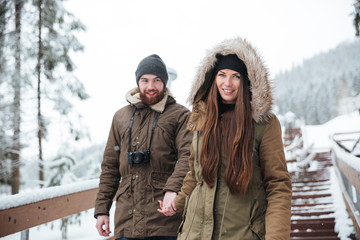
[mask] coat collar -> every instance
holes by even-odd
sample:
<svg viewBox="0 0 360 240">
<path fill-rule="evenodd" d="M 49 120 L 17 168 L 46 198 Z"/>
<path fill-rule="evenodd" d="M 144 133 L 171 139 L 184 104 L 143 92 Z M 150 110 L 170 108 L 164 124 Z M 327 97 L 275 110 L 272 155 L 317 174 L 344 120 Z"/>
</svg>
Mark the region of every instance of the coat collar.
<svg viewBox="0 0 360 240">
<path fill-rule="evenodd" d="M 239 59 L 243 60 L 247 68 L 249 78 L 251 83 L 252 101 L 251 103 L 252 107 L 252 113 L 253 119 L 257 122 L 262 122 L 268 120 L 271 115 L 271 110 L 273 102 L 272 89 L 272 83 L 268 78 L 268 70 L 263 61 L 260 55 L 255 48 L 251 46 L 247 40 L 239 38 L 225 40 L 208 51 L 206 55 L 200 63 L 194 80 L 192 86 L 188 101 L 191 105 L 205 99 L 212 82 L 211 81 L 212 72 L 217 60 L 215 55 L 220 54 L 225 55 L 232 54 L 236 54 Z"/>
<path fill-rule="evenodd" d="M 151 109 L 157 112 L 162 113 L 164 112 L 166 106 L 169 101 L 175 101 L 174 96 L 173 98 L 172 94 L 168 88 L 166 88 L 165 93 L 165 95 L 163 99 L 157 103 L 152 105 L 148 105 Z M 138 108 L 142 108 L 146 106 L 141 100 L 140 97 L 140 93 L 138 87 L 132 89 L 128 92 L 127 93 L 125 97 L 128 102 Z"/>
</svg>

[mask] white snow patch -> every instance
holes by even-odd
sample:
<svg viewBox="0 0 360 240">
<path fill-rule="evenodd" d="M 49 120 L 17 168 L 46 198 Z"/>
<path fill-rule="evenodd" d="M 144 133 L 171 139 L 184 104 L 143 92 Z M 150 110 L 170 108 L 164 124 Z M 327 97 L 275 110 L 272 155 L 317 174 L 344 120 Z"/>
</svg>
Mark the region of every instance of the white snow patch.
<svg viewBox="0 0 360 240">
<path fill-rule="evenodd" d="M 41 189 L 28 189 L 18 194 L 5 196 L 0 197 L 0 210 L 2 210 L 15 207 L 32 203 L 61 196 L 83 191 L 96 188 L 98 187 L 99 179 L 89 180 L 65 185 L 52 187 Z"/>
<path fill-rule="evenodd" d="M 330 138 L 334 133 L 349 132 L 360 131 L 360 117 L 359 112 L 355 111 L 355 112 L 337 117 L 322 125 L 311 125 L 305 126 L 301 129 L 304 131 L 303 136 L 305 137 L 304 142 L 314 143 L 313 149 L 314 148 L 322 149 L 321 148 L 327 149 L 331 148 Z"/>
<path fill-rule="evenodd" d="M 334 206 L 335 212 L 335 231 L 338 232 L 338 237 L 342 240 L 349 240 L 348 236 L 352 233 L 354 233 L 354 229 L 352 221 L 350 218 L 345 205 L 342 195 L 338 180 L 333 166 L 330 170 L 331 178 L 331 188 Z"/>
<path fill-rule="evenodd" d="M 359 157 L 357 157 L 353 155 L 348 153 L 337 145 L 334 141 L 332 144 L 332 148 L 337 157 L 344 161 L 345 162 L 350 166 L 356 170 L 356 171 L 360 172 L 360 162 Z"/>
</svg>

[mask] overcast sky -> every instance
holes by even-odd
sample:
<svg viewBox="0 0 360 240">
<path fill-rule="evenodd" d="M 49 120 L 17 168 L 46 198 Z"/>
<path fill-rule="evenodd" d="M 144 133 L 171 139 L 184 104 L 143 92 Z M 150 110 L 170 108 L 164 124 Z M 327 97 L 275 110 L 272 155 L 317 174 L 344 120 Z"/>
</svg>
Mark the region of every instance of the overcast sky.
<svg viewBox="0 0 360 240">
<path fill-rule="evenodd" d="M 335 47 L 341 42 L 353 40 L 355 32 L 352 23 L 353 0 L 224 0 L 220 1 L 210 0 L 183 0 L 179 1 L 165 0 L 133 0 L 129 1 L 117 0 L 67 0 L 64 6 L 87 26 L 87 31 L 78 36 L 86 50 L 73 56 L 77 66 L 76 75 L 84 84 L 92 98 L 78 106 L 95 142 L 106 140 L 114 112 L 126 104 L 124 97 L 127 91 L 136 86 L 134 73 L 138 63 L 142 58 L 154 53 L 158 54 L 166 64 L 177 71 L 179 77 L 171 84 L 171 90 L 179 103 L 189 107 L 186 100 L 196 69 L 206 50 L 225 39 L 239 36 L 247 39 L 260 51 L 269 69 L 272 77 L 281 71 L 290 69 L 293 65 L 299 65 L 303 60 Z"/>
</svg>

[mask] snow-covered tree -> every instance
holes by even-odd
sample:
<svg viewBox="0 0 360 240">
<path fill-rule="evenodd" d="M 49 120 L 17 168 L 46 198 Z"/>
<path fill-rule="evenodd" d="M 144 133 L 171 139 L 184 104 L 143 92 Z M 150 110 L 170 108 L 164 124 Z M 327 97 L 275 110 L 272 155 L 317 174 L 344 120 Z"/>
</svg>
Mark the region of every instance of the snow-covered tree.
<svg viewBox="0 0 360 240">
<path fill-rule="evenodd" d="M 83 85 L 71 72 L 76 68 L 71 59 L 72 53 L 83 50 L 83 46 L 78 41 L 75 34 L 86 29 L 79 20 L 64 8 L 63 1 L 47 0 L 15 0 L 13 1 L 0 1 L 0 155 L 0 183 L 12 184 L 12 192 L 15 193 L 19 191 L 20 180 L 24 183 L 37 179 L 20 179 L 20 175 L 28 174 L 33 178 L 33 169 L 36 169 L 35 162 L 46 161 L 59 156 L 69 155 L 76 141 L 87 136 L 87 130 L 82 123 L 81 117 L 72 105 L 89 97 L 88 96 Z M 40 184 L 44 183 L 46 176 L 42 170 L 42 164 L 40 164 Z M 56 145 L 60 149 L 62 143 L 68 144 L 68 148 L 62 148 L 61 152 L 48 147 Z M 30 175 L 27 169 L 32 169 Z M 38 146 L 38 153 L 34 152 Z M 39 141 L 33 141 L 38 137 Z"/>
<path fill-rule="evenodd" d="M 6 100 L 6 95 L 7 83 L 10 81 L 7 79 L 7 62 L 5 57 L 6 43 L 6 30 L 7 13 L 9 9 L 9 5 L 7 1 L 1 1 L 0 4 L 0 184 L 11 184 L 11 180 L 10 173 L 11 172 L 8 153 L 10 146 L 10 137 L 8 133 L 9 127 L 9 119 L 8 121 L 9 111 L 8 103 Z"/>
<path fill-rule="evenodd" d="M 356 34 L 356 36 L 360 36 L 360 0 L 354 0 L 354 11 L 353 16 L 354 14 L 353 24 L 355 28 Z"/>
<path fill-rule="evenodd" d="M 68 156 L 64 155 L 65 156 L 59 156 L 56 158 L 47 166 L 50 170 L 49 175 L 50 175 L 49 180 L 46 187 L 58 186 L 75 182 L 77 181 L 77 177 L 72 173 L 72 169 L 75 164 L 75 160 L 72 156 Z M 69 224 L 77 223 L 80 224 L 80 213 L 62 218 L 61 221 L 62 240 L 67 240 L 67 232 Z"/>
<path fill-rule="evenodd" d="M 47 0 L 37 0 L 33 2 L 36 7 L 38 13 L 37 30 L 38 47 L 37 50 L 37 64 L 36 68 L 37 76 L 37 105 L 38 127 L 39 161 L 39 178 L 40 182 L 44 181 L 42 145 L 46 125 L 42 111 L 42 105 L 46 100 L 50 100 L 54 102 L 54 107 L 61 115 L 68 115 L 72 108 L 71 98 L 75 97 L 81 100 L 89 98 L 81 82 L 73 76 L 67 75 L 64 72 L 72 72 L 75 67 L 69 54 L 73 51 L 78 51 L 83 50 L 83 47 L 74 35 L 74 31 L 82 31 L 86 29 L 75 17 L 64 9 L 61 1 Z M 69 132 L 74 133 L 74 129 L 70 127 Z M 76 133 L 75 139 L 78 139 L 80 134 Z"/>
<path fill-rule="evenodd" d="M 19 192 L 20 180 L 20 158 L 21 146 L 20 142 L 21 126 L 21 104 L 22 74 L 22 70 L 21 66 L 22 62 L 21 53 L 22 48 L 21 43 L 21 34 L 22 28 L 21 19 L 23 8 L 23 0 L 14 0 L 15 8 L 15 28 L 14 41 L 15 45 L 14 56 L 15 60 L 14 71 L 12 75 L 12 81 L 13 99 L 11 111 L 12 115 L 12 128 L 13 132 L 12 139 L 11 155 L 12 163 L 12 175 L 11 179 L 12 194 L 15 194 Z"/>
<path fill-rule="evenodd" d="M 351 112 L 359 108 L 356 103 L 356 98 L 360 93 L 360 71 L 360 40 L 354 40 L 356 41 L 343 43 L 334 49 L 330 50 L 326 53 L 322 53 L 304 61 L 301 65 L 297 66 L 290 70 L 276 75 L 274 81 L 276 85 L 275 93 L 276 99 L 276 103 L 279 108 L 279 113 L 283 114 L 289 111 L 293 112 L 300 118 L 305 120 L 306 124 L 319 124 L 324 123 L 341 114 Z M 346 102 L 346 108 L 344 108 L 344 102 Z"/>
</svg>

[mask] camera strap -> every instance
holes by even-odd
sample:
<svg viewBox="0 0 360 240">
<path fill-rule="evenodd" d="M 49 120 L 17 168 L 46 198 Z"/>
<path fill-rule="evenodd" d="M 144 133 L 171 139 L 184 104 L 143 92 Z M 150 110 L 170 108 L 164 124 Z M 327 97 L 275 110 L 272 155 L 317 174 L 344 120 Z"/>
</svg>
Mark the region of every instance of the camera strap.
<svg viewBox="0 0 360 240">
<path fill-rule="evenodd" d="M 151 134 L 150 139 L 148 150 L 150 151 L 151 144 L 154 132 L 154 130 L 156 126 L 160 113 L 158 112 L 156 112 L 154 122 L 153 122 Z M 134 111 L 130 120 L 129 127 L 129 141 L 128 150 L 130 153 L 131 139 L 131 134 L 132 128 L 134 121 L 134 116 L 136 111 L 136 107 Z"/>
</svg>

